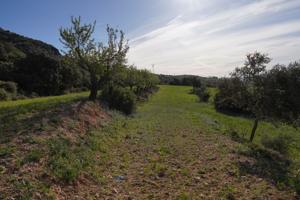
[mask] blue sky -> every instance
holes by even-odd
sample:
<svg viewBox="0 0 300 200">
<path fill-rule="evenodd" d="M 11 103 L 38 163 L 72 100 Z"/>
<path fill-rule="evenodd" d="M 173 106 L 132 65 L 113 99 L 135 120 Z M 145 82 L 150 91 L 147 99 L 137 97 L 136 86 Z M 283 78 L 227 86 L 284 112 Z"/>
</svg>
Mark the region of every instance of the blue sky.
<svg viewBox="0 0 300 200">
<path fill-rule="evenodd" d="M 245 55 L 256 50 L 267 53 L 273 58 L 271 65 L 279 63 L 286 64 L 291 61 L 300 60 L 300 0 L 171 0 L 28 0 L 24 1 L 16 0 L 1 0 L 0 27 L 31 37 L 42 40 L 62 49 L 59 39 L 58 29 L 69 25 L 70 16 L 82 16 L 83 21 L 88 22 L 97 21 L 95 37 L 100 40 L 105 40 L 105 25 L 109 24 L 124 30 L 130 42 L 130 49 L 128 60 L 129 64 L 135 64 L 140 68 L 150 68 L 154 64 L 156 73 L 173 74 L 194 74 L 206 76 L 216 75 L 221 76 L 227 75 L 236 67 L 242 65 Z"/>
</svg>

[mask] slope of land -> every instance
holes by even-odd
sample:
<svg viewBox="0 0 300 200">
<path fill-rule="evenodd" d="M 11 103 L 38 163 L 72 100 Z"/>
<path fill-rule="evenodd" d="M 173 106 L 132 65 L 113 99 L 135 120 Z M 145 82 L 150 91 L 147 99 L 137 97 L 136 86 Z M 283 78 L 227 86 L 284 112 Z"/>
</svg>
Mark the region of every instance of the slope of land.
<svg viewBox="0 0 300 200">
<path fill-rule="evenodd" d="M 284 184 L 286 180 L 291 180 L 287 169 L 291 166 L 291 162 L 276 152 L 256 148 L 234 141 L 224 133 L 229 130 L 244 132 L 251 128 L 251 121 L 243 118 L 226 116 L 215 112 L 211 105 L 198 102 L 196 96 L 190 94 L 190 87 L 166 86 L 161 86 L 159 92 L 151 97 L 150 102 L 142 103 L 138 108 L 136 114 L 131 117 L 126 117 L 111 111 L 107 113 L 100 110 L 93 115 L 93 119 L 99 119 L 101 126 L 92 125 L 93 129 L 78 129 L 78 122 L 92 120 L 85 117 L 70 121 L 64 118 L 78 115 L 78 111 L 63 115 L 57 113 L 42 123 L 47 129 L 34 132 L 29 135 L 17 134 L 13 140 L 2 142 L 0 156 L 0 173 L 2 173 L 0 183 L 0 198 L 7 199 L 12 196 L 19 199 L 167 199 L 296 199 L 295 192 Z M 259 135 L 266 130 L 275 134 L 283 130 L 288 133 L 293 133 L 292 129 L 288 127 L 277 128 L 265 122 L 258 131 Z M 87 105 L 85 114 L 97 112 L 95 105 Z M 57 133 L 56 131 L 63 126 L 65 131 Z M 71 110 L 78 107 L 77 103 Z M 100 122 L 109 120 L 106 124 Z M 241 141 L 241 137 L 235 136 Z M 23 147 L 19 148 L 21 142 Z"/>
<path fill-rule="evenodd" d="M 3 57 L 2 53 L 12 54 L 12 50 L 14 49 L 26 55 L 29 54 L 41 54 L 41 53 L 55 57 L 61 56 L 60 55 L 59 50 L 54 47 L 51 45 L 44 42 L 26 37 L 0 28 L 0 44 L 1 50 L 5 51 L 6 50 L 8 52 L 0 52 L 0 59 L 2 55 Z"/>
</svg>

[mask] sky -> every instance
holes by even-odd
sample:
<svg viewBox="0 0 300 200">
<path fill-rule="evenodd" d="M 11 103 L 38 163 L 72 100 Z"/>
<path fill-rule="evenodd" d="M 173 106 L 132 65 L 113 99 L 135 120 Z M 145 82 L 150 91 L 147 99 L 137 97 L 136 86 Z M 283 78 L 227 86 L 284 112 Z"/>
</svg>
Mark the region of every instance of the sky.
<svg viewBox="0 0 300 200">
<path fill-rule="evenodd" d="M 53 45 L 63 51 L 63 47 L 59 40 L 59 28 L 70 26 L 70 16 L 81 16 L 84 22 L 92 22 L 96 20 L 97 24 L 94 36 L 98 41 L 106 41 L 105 28 L 107 24 L 123 30 L 129 42 L 130 48 L 128 59 L 128 64 L 133 64 L 140 68 L 146 68 L 157 73 L 176 75 L 181 74 L 191 74 L 205 76 L 227 76 L 234 68 L 242 66 L 246 54 L 256 51 L 269 54 L 272 59 L 269 67 L 278 63 L 283 64 L 300 60 L 300 0 L 28 0 L 24 1 L 16 0 L 1 0 L 0 27 L 30 37 L 41 40 Z"/>
</svg>

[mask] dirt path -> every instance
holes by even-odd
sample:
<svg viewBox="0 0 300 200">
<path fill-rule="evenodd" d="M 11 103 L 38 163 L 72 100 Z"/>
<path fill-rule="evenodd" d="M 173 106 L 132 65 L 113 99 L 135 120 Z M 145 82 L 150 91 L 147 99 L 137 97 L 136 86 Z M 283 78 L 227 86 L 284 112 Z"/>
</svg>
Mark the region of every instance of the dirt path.
<svg viewBox="0 0 300 200">
<path fill-rule="evenodd" d="M 0 199 L 39 199 L 76 200 L 94 199 L 115 200 L 135 200 L 152 199 L 156 200 L 225 199 L 296 199 L 294 192 L 278 183 L 282 176 L 286 176 L 285 160 L 265 152 L 254 152 L 254 155 L 265 155 L 265 161 L 252 156 L 249 147 L 234 141 L 220 130 L 218 122 L 213 118 L 199 111 L 200 104 L 194 95 L 189 94 L 190 88 L 165 86 L 147 102 L 140 105 L 135 115 L 131 117 L 125 117 L 119 114 L 113 114 L 113 120 L 97 105 L 88 103 L 81 107 L 81 112 L 66 114 L 60 120 L 63 126 L 59 125 L 60 129 L 55 125 L 38 123 L 53 131 L 39 131 L 17 135 L 0 149 Z M 97 130 L 89 131 L 88 125 L 100 124 Z M 55 117 L 48 122 L 59 120 Z M 108 120 L 110 124 L 102 124 Z M 55 147 L 51 151 L 51 145 Z"/>
<path fill-rule="evenodd" d="M 135 117 L 124 122 L 123 127 L 120 131 L 125 136 L 110 150 L 109 161 L 103 170 L 103 176 L 105 180 L 97 195 L 100 199 L 176 199 L 180 200 L 191 199 L 293 199 L 293 192 L 279 191 L 271 181 L 255 175 L 244 173 L 239 163 L 249 163 L 249 167 L 255 161 L 245 157 L 238 153 L 243 147 L 224 135 L 203 130 L 202 123 L 193 117 L 192 108 L 186 107 L 190 101 L 194 101 L 192 96 L 187 94 L 187 90 L 178 91 L 174 88 L 163 88 L 150 102 L 142 106 Z"/>
</svg>

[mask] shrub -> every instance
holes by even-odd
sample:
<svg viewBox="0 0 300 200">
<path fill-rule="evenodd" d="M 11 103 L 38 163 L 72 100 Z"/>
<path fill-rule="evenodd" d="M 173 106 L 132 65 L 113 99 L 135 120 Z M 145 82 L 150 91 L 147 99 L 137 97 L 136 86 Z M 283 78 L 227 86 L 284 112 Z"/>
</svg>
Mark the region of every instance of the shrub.
<svg viewBox="0 0 300 200">
<path fill-rule="evenodd" d="M 7 81 L 9 82 L 0 81 L 0 88 L 2 88 L 8 92 L 12 94 L 16 95 L 17 91 L 17 84 L 15 82 Z"/>
<path fill-rule="evenodd" d="M 0 88 L 0 101 L 4 101 L 9 99 L 9 94 L 2 88 Z"/>
<path fill-rule="evenodd" d="M 135 109 L 136 105 L 136 96 L 131 90 L 127 88 L 117 87 L 107 87 L 102 91 L 101 98 L 103 101 L 107 103 L 110 108 L 118 110 L 128 115 L 132 113 Z"/>
<path fill-rule="evenodd" d="M 262 143 L 264 147 L 272 149 L 279 152 L 279 153 L 283 154 L 287 154 L 288 152 L 289 146 L 292 140 L 292 138 L 290 136 L 286 135 L 280 135 L 275 137 L 271 137 L 266 135 L 262 137 L 261 142 Z"/>
<path fill-rule="evenodd" d="M 202 86 L 198 88 L 193 88 L 193 93 L 197 95 L 198 96 L 200 101 L 204 102 L 208 102 L 210 96 L 209 92 L 208 92 L 206 87 Z"/>
<path fill-rule="evenodd" d="M 242 82 L 239 79 L 235 78 L 225 78 L 219 83 L 218 90 L 219 91 L 216 95 L 214 101 L 216 110 L 224 112 L 229 112 L 241 114 L 250 114 L 249 108 L 248 107 L 249 103 L 249 99 L 250 99 L 246 88 Z"/>
<path fill-rule="evenodd" d="M 13 82 L 7 81 L 9 82 L 0 81 L 0 100 L 4 100 L 15 99 L 17 95 L 17 84 Z"/>
</svg>

